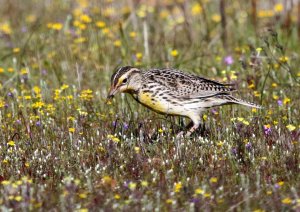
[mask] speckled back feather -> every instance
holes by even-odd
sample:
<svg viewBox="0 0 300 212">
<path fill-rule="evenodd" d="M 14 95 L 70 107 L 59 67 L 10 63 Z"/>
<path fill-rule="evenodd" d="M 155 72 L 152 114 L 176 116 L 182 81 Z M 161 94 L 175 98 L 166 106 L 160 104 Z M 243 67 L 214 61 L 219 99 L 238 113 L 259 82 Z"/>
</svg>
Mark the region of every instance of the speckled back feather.
<svg viewBox="0 0 300 212">
<path fill-rule="evenodd" d="M 144 80 L 149 84 L 158 84 L 163 87 L 164 92 L 170 92 L 178 98 L 186 99 L 199 98 L 206 98 L 215 96 L 221 94 L 228 94 L 235 90 L 231 84 L 223 84 L 219 82 L 203 78 L 192 74 L 188 74 L 174 69 L 152 69 L 145 72 L 143 75 Z"/>
</svg>

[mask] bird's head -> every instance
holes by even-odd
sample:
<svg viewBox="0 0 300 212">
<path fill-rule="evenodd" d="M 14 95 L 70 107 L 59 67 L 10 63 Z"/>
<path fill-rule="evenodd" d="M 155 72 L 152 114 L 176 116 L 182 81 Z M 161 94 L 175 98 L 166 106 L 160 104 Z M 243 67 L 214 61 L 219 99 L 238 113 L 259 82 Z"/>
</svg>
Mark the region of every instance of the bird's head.
<svg viewBox="0 0 300 212">
<path fill-rule="evenodd" d="M 132 93 L 140 88 L 141 84 L 140 82 L 141 76 L 142 78 L 141 73 L 142 73 L 140 69 L 129 66 L 119 68 L 112 76 L 111 79 L 111 85 L 110 90 L 107 97 L 108 100 L 113 98 L 117 93 L 121 92 L 128 93 Z"/>
</svg>

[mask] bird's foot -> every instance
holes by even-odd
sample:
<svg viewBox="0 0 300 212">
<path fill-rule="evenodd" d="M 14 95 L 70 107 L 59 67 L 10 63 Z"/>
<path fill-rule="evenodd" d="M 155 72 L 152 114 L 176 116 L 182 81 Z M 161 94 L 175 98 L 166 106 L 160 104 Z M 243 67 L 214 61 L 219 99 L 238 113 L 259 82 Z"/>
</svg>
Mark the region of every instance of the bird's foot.
<svg viewBox="0 0 300 212">
<path fill-rule="evenodd" d="M 180 131 L 176 136 L 176 140 L 177 139 L 183 138 L 184 134 L 184 131 Z"/>
<path fill-rule="evenodd" d="M 176 136 L 176 139 L 186 138 L 190 137 L 193 132 L 189 131 L 185 133 L 184 131 L 180 131 Z"/>
</svg>

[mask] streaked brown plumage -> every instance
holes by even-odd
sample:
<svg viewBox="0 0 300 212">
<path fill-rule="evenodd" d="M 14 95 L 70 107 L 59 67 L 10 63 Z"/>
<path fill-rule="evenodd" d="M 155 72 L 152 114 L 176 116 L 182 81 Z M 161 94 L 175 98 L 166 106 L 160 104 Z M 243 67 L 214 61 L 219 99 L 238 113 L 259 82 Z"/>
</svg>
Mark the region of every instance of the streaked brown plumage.
<svg viewBox="0 0 300 212">
<path fill-rule="evenodd" d="M 260 108 L 260 106 L 238 99 L 230 94 L 235 90 L 230 84 L 223 84 L 219 82 L 211 80 L 191 74 L 185 73 L 181 71 L 167 68 L 161 69 L 151 69 L 144 71 L 130 66 L 126 66 L 118 69 L 111 77 L 111 88 L 109 92 L 108 98 L 112 98 L 117 92 L 122 92 L 131 94 L 135 100 L 152 110 L 162 114 L 175 115 L 189 117 L 192 121 L 194 125 L 187 133 L 188 136 L 199 127 L 201 120 L 201 114 L 207 109 L 216 106 L 231 104 L 238 104 L 256 108 Z"/>
</svg>

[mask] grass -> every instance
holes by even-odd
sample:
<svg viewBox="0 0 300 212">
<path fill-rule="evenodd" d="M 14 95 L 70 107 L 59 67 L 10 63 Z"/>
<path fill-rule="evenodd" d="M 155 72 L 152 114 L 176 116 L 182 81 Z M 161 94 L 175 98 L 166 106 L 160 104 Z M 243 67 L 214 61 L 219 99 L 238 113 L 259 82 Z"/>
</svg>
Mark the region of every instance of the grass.
<svg viewBox="0 0 300 212">
<path fill-rule="evenodd" d="M 82 0 L 28 1 L 25 5 L 16 0 L 0 0 L 0 43 L 0 204 L 1 210 L 32 210 L 93 211 L 101 208 L 105 210 L 167 211 L 229 210 L 242 211 L 280 211 L 299 210 L 300 132 L 299 112 L 300 104 L 299 37 L 297 33 L 297 11 L 291 10 L 285 13 L 283 4 L 272 5 L 269 1 L 263 6 L 259 0 L 256 6 L 249 2 L 227 1 L 220 7 L 216 1 L 160 1 L 156 5 L 153 0 L 147 3 L 131 1 L 86 1 Z M 106 104 L 105 100 L 110 84 L 110 77 L 118 66 L 133 65 L 143 68 L 156 67 L 173 67 L 221 81 L 234 83 L 240 89 L 236 96 L 265 106 L 263 110 L 255 110 L 239 106 L 226 106 L 209 111 L 203 116 L 204 124 L 199 132 L 181 142 L 175 141 L 175 134 L 189 121 L 183 118 L 161 116 L 139 105 L 128 95 L 119 95 L 113 102 Z"/>
</svg>

